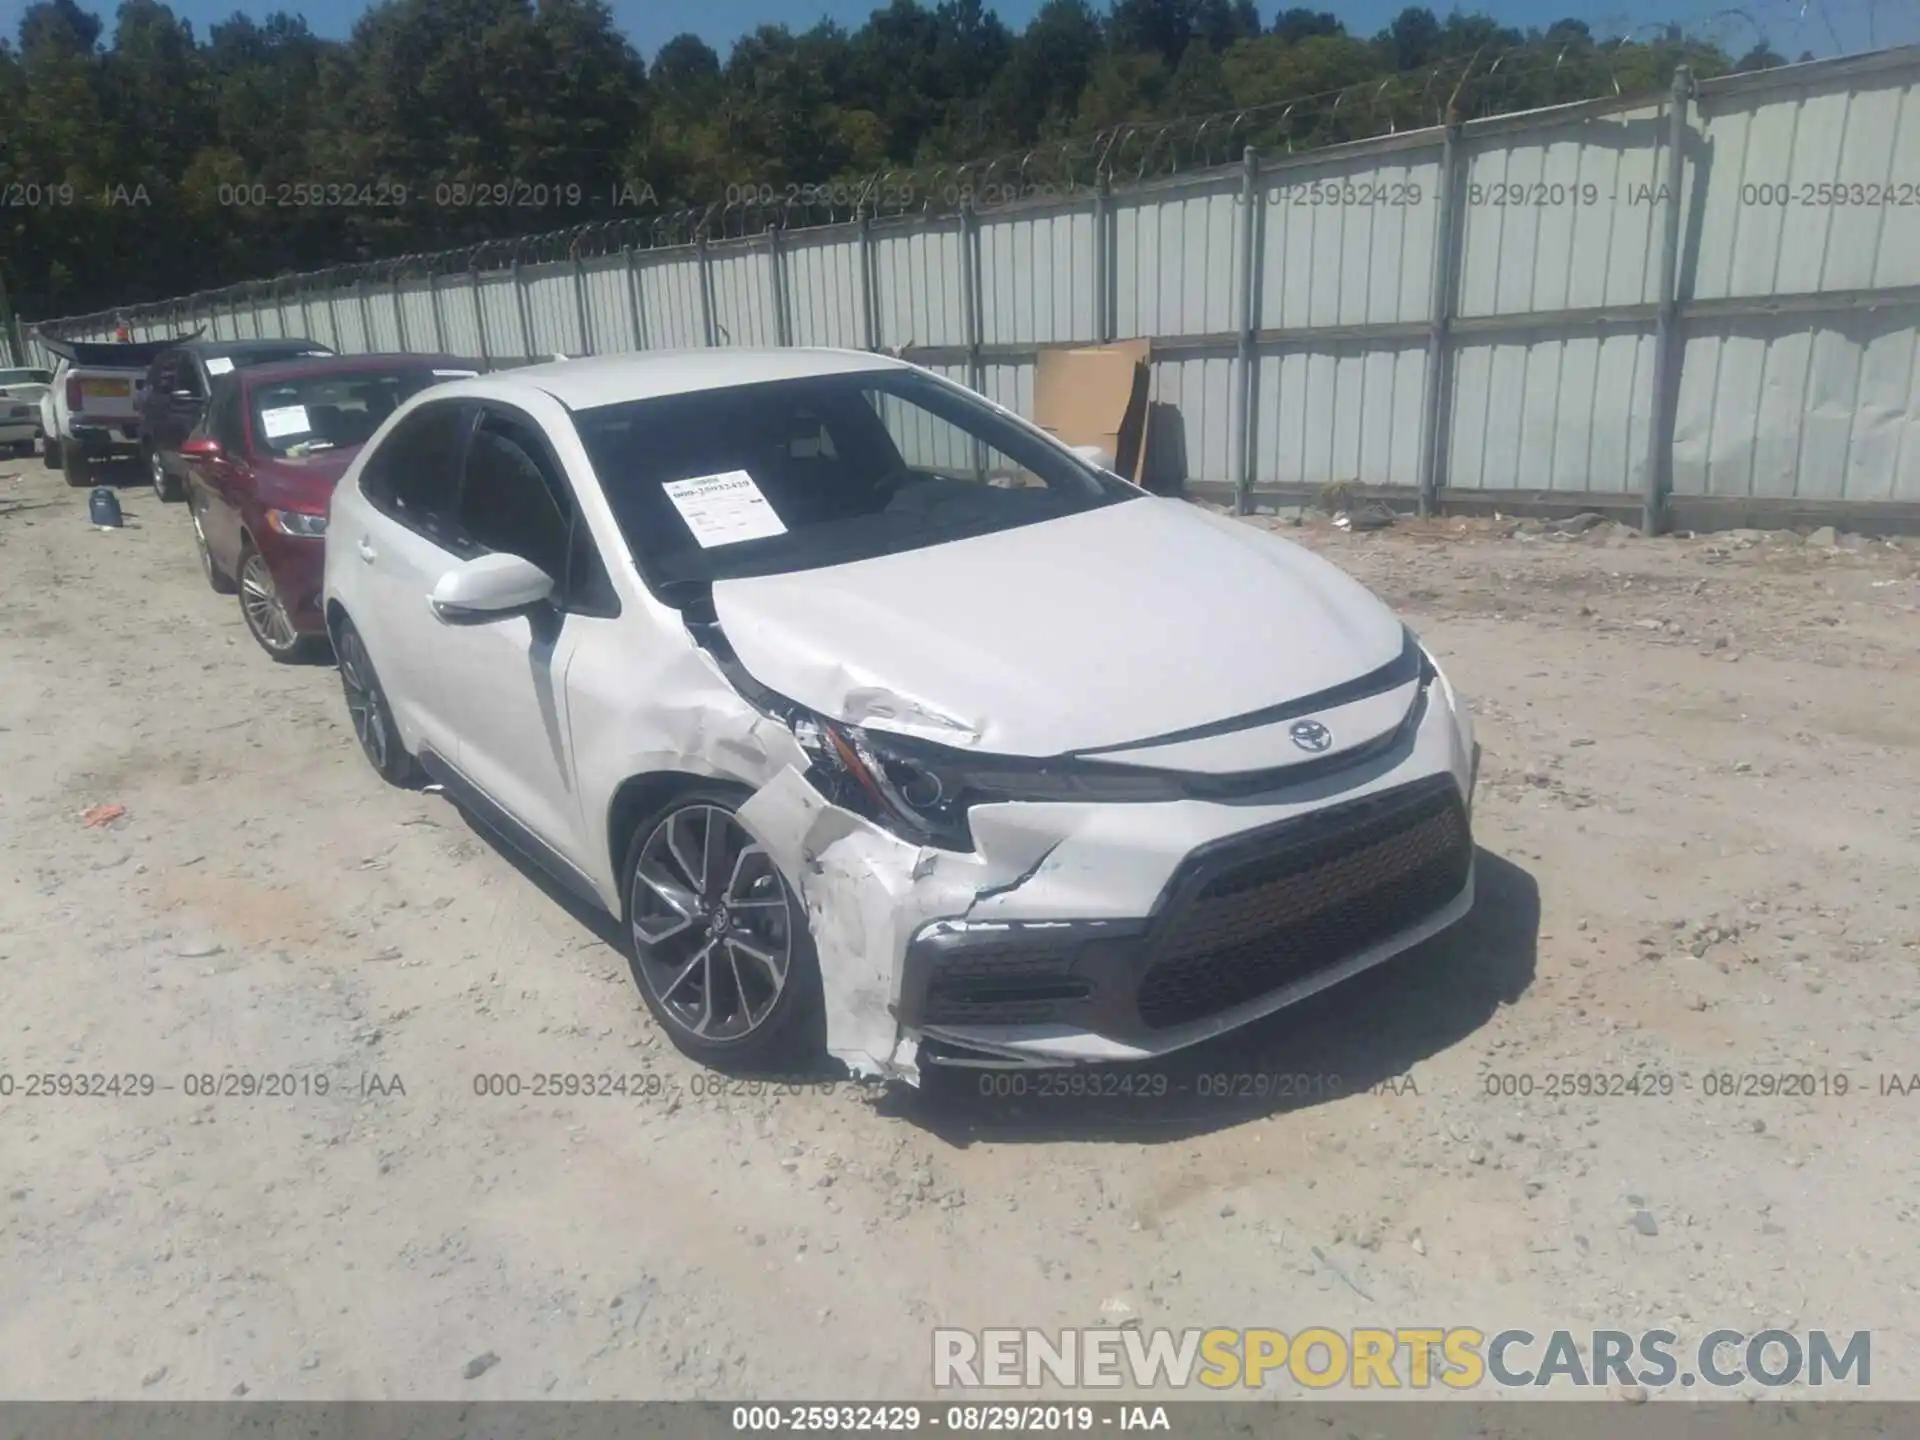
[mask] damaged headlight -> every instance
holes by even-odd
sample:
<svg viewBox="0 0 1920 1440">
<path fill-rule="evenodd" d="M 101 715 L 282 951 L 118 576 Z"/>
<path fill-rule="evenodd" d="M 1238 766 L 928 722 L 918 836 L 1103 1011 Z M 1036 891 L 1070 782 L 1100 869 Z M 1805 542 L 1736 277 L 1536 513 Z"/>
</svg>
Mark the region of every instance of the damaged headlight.
<svg viewBox="0 0 1920 1440">
<path fill-rule="evenodd" d="M 865 815 L 907 839 L 951 849 L 973 848 L 966 817 L 969 786 L 966 778 L 925 755 L 912 753 L 893 738 L 802 713 L 789 720 L 795 736 L 812 761 L 811 773 L 829 800 Z"/>
</svg>

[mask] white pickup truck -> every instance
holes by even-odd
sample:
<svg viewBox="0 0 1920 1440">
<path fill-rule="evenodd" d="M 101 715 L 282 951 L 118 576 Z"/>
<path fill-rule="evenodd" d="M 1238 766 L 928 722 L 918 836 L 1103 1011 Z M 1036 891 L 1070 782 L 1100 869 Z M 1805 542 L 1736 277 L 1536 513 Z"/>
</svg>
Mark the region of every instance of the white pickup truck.
<svg viewBox="0 0 1920 1440">
<path fill-rule="evenodd" d="M 189 335 L 141 343 L 77 342 L 47 338 L 41 343 L 57 359 L 50 387 L 40 403 L 45 437 L 44 460 L 47 467 L 62 469 L 70 486 L 92 484 L 93 466 L 102 459 L 137 456 L 139 449 L 140 402 L 150 364 L 160 352 L 194 337 Z"/>
</svg>

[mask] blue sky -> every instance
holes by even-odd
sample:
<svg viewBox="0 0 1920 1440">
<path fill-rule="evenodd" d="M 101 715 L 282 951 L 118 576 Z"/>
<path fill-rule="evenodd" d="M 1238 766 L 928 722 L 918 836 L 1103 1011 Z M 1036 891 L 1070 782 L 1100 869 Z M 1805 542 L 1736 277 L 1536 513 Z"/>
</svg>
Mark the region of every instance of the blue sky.
<svg viewBox="0 0 1920 1440">
<path fill-rule="evenodd" d="M 1920 5 L 1911 0 L 1625 0 L 1490 0 L 1459 8 L 1483 11 L 1513 26 L 1543 25 L 1568 14 L 1585 20 L 1599 33 L 1621 33 L 1670 19 L 1715 34 L 1736 51 L 1751 45 L 1757 24 L 1775 48 L 1793 58 L 1806 49 L 1824 55 L 1900 43 L 1920 43 Z M 649 59 L 667 39 L 688 30 L 700 35 L 724 55 L 731 41 L 761 24 L 781 23 L 799 31 L 825 16 L 854 29 L 875 9 L 876 0 L 611 0 L 621 28 Z M 317 34 L 343 38 L 366 5 L 355 0 L 331 0 L 308 8 L 289 0 L 174 0 L 171 8 L 191 20 L 202 37 L 211 23 L 242 10 L 257 17 L 279 10 L 301 11 Z M 1291 0 L 1338 14 L 1352 31 L 1365 34 L 1381 28 L 1407 0 Z M 1006 23 L 1017 29 L 1032 15 L 1042 0 L 988 0 Z M 0 33 L 14 39 L 27 0 L 0 0 Z M 82 6 L 110 20 L 118 0 L 80 0 Z M 1269 21 L 1287 0 L 1258 0 L 1261 15 Z M 1428 0 L 1439 14 L 1450 7 Z"/>
</svg>

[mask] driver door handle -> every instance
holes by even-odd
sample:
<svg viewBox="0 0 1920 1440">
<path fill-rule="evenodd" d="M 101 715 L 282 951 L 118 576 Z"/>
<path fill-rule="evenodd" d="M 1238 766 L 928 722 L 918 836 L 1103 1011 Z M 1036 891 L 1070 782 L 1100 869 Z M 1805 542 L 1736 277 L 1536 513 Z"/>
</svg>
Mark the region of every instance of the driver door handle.
<svg viewBox="0 0 1920 1440">
<path fill-rule="evenodd" d="M 371 563 L 377 558 L 377 553 L 366 536 L 362 535 L 358 540 L 357 547 L 359 556 L 364 562 Z"/>
</svg>

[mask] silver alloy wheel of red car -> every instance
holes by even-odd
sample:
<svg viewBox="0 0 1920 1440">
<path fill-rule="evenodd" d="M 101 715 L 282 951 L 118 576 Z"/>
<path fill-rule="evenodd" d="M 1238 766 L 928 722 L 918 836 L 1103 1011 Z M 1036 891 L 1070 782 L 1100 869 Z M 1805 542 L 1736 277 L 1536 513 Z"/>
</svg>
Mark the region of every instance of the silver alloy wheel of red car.
<svg viewBox="0 0 1920 1440">
<path fill-rule="evenodd" d="M 279 594 L 271 570 L 259 551 L 249 546 L 243 554 L 239 579 L 241 608 L 246 622 L 256 641 L 276 657 L 290 654 L 299 647 L 301 639 Z"/>
</svg>

